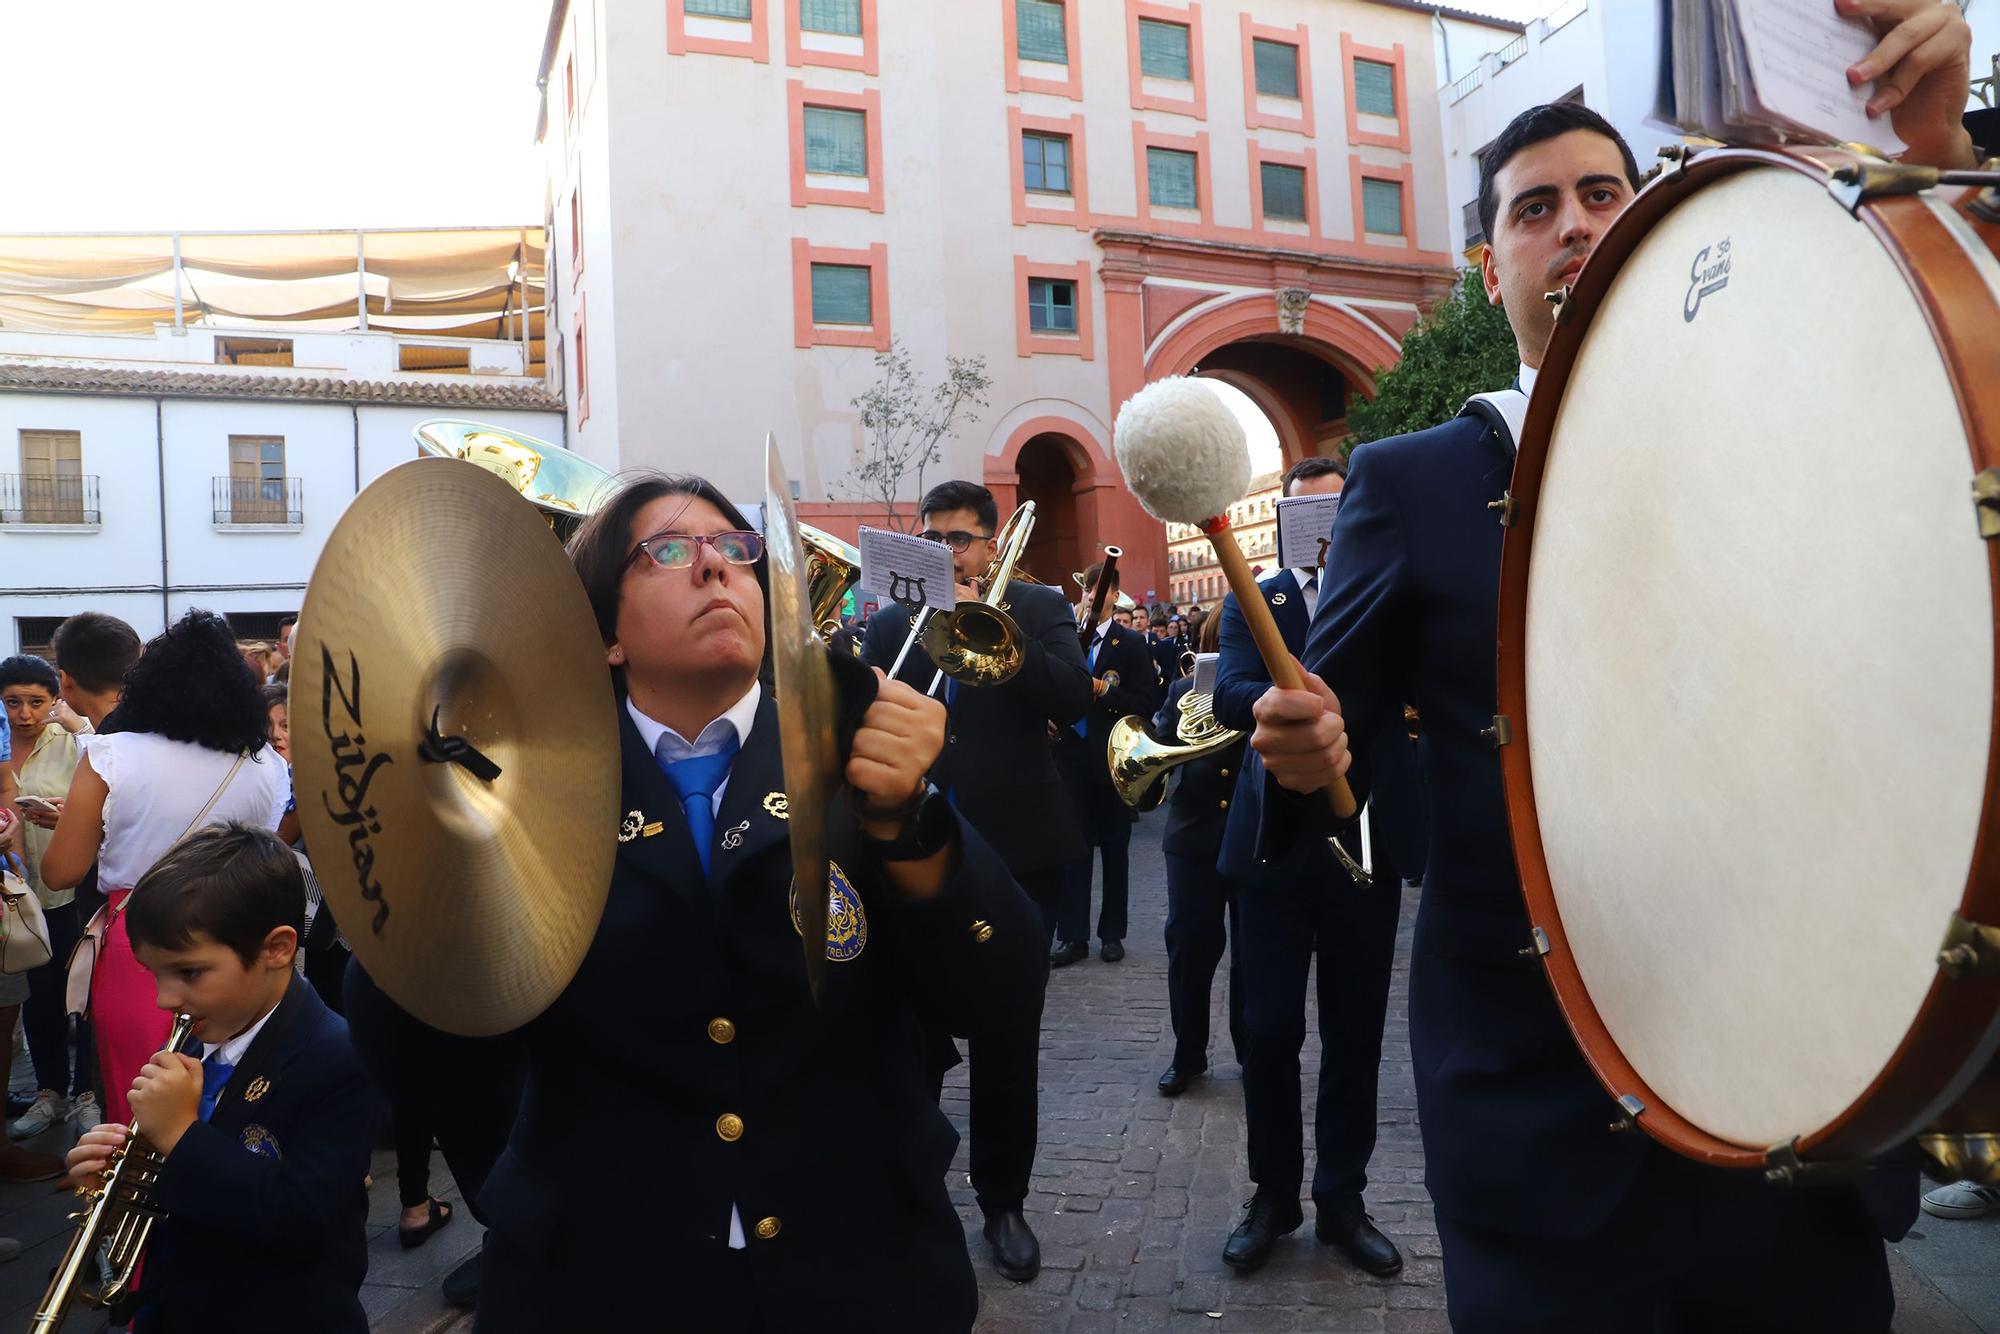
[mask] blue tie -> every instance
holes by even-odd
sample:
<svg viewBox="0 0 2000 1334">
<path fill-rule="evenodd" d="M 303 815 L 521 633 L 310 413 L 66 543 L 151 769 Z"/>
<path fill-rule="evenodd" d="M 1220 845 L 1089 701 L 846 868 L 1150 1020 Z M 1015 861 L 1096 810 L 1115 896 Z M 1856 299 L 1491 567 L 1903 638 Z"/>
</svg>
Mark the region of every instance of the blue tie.
<svg viewBox="0 0 2000 1334">
<path fill-rule="evenodd" d="M 1095 663 L 1104 640 L 1103 638 L 1096 638 L 1093 642 L 1087 656 L 1088 669 L 1094 674 Z M 1084 717 L 1071 725 L 1077 736 L 1087 738 L 1088 730 L 1088 711 Z"/>
<path fill-rule="evenodd" d="M 221 1092 L 234 1071 L 236 1065 L 219 1060 L 216 1055 L 212 1055 L 203 1062 L 203 1089 L 198 1111 L 199 1119 L 206 1123 L 210 1118 Z"/>
<path fill-rule="evenodd" d="M 733 735 L 724 748 L 712 754 L 662 763 L 662 769 L 679 794 L 705 877 L 710 873 L 714 827 L 713 795 L 726 779 L 740 745 Z"/>
</svg>

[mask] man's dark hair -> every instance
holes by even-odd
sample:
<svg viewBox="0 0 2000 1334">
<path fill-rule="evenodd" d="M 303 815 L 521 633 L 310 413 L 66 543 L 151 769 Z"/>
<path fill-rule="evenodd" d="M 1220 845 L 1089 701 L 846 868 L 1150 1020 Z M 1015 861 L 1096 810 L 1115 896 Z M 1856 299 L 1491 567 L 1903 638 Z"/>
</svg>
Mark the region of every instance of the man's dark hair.
<svg viewBox="0 0 2000 1334">
<path fill-rule="evenodd" d="M 57 667 L 87 691 L 101 693 L 118 687 L 141 654 L 141 641 L 131 626 L 119 618 L 100 612 L 82 612 L 67 618 L 54 632 L 52 647 Z"/>
<path fill-rule="evenodd" d="M 1639 190 L 1642 178 L 1634 154 L 1622 135 L 1604 118 L 1580 103 L 1558 102 L 1533 107 L 1517 115 L 1480 155 L 1479 214 L 1482 230 L 1489 242 L 1494 237 L 1500 203 L 1495 190 L 1496 176 L 1513 156 L 1533 145 L 1575 130 L 1586 130 L 1603 135 L 1615 143 L 1620 153 L 1627 181 L 1633 190 Z"/>
<path fill-rule="evenodd" d="M 1311 456 L 1294 463 L 1284 474 L 1281 483 L 1281 496 L 1291 496 L 1294 482 L 1304 481 L 1331 474 L 1346 478 L 1347 466 L 1345 461 L 1336 457 Z"/>
<path fill-rule="evenodd" d="M 1105 564 L 1102 560 L 1092 563 L 1084 572 L 1083 587 L 1086 591 L 1094 589 L 1105 570 Z M 1121 587 L 1118 568 L 1114 565 L 1110 571 L 1110 586 L 1114 588 Z"/>
<path fill-rule="evenodd" d="M 569 540 L 567 550 L 590 603 L 604 645 L 615 643 L 618 606 L 623 577 L 637 549 L 631 531 L 634 519 L 649 503 L 668 495 L 709 502 L 736 530 L 753 531 L 744 514 L 711 482 L 696 475 L 671 475 L 654 472 L 643 474 L 625 484 L 607 503 L 593 513 Z M 765 596 L 766 665 L 769 661 L 769 591 L 768 558 L 765 554 L 753 566 L 754 575 Z M 623 669 L 617 667 L 612 674 L 622 687 Z"/>
<path fill-rule="evenodd" d="M 997 505 L 991 491 L 977 483 L 961 480 L 950 480 L 929 488 L 919 504 L 919 517 L 963 509 L 974 511 L 977 524 L 990 536 L 997 532 L 999 519 Z"/>
<path fill-rule="evenodd" d="M 59 679 L 55 668 L 42 658 L 34 655 L 15 655 L 0 661 L 0 690 L 15 686 L 35 686 L 43 688 L 53 696 L 59 693 Z"/>
<path fill-rule="evenodd" d="M 295 627 L 298 622 L 298 616 L 295 614 L 282 617 L 279 623 L 281 635 L 283 630 L 288 627 Z"/>
<path fill-rule="evenodd" d="M 263 683 L 247 664 L 225 619 L 212 612 L 194 608 L 152 641 L 127 673 L 117 714 L 121 731 L 149 733 L 226 753 L 255 752 L 266 742 L 266 713 L 261 694 Z"/>
<path fill-rule="evenodd" d="M 139 879 L 124 916 L 130 944 L 177 952 L 195 946 L 198 934 L 228 947 L 247 967 L 255 962 L 269 933 L 280 925 L 303 931 L 306 892 L 297 857 L 272 832 L 233 822 L 201 828 L 173 847 Z"/>
</svg>

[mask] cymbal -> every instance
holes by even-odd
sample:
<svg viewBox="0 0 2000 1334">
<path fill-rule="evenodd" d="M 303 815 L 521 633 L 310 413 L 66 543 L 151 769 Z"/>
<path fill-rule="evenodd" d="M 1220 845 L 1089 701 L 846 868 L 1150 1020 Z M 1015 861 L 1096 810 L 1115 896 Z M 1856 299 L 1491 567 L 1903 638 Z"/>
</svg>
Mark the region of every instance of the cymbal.
<svg viewBox="0 0 2000 1334">
<path fill-rule="evenodd" d="M 826 969 L 826 942 L 829 908 L 829 878 L 825 823 L 829 796 L 839 780 L 839 753 L 835 732 L 836 702 L 832 669 L 813 622 L 804 549 L 785 471 L 774 438 L 766 435 L 767 481 L 764 511 L 764 536 L 769 565 L 770 630 L 774 704 L 777 710 L 789 816 L 787 825 L 806 974 L 813 995 L 818 998 Z"/>
<path fill-rule="evenodd" d="M 301 823 L 319 884 L 356 956 L 382 990 L 419 1020 L 448 1032 L 478 1037 L 518 1028 L 547 1008 L 572 979 L 593 939 L 606 901 L 616 850 L 620 769 L 615 703 L 597 624 L 573 568 L 536 509 L 495 476 L 470 463 L 424 458 L 391 469 L 354 499 L 329 536 L 305 595 L 292 666 L 294 784 Z"/>
</svg>

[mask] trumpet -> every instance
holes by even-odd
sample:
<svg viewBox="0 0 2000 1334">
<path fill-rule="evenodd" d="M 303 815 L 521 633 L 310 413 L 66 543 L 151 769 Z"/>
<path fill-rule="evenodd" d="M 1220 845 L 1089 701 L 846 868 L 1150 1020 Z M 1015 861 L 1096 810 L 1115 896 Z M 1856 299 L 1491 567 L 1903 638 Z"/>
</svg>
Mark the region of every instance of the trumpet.
<svg viewBox="0 0 2000 1334">
<path fill-rule="evenodd" d="M 1212 695 L 1188 691 L 1177 704 L 1176 745 L 1158 742 L 1148 733 L 1144 721 L 1135 715 L 1118 719 L 1107 740 L 1107 760 L 1115 790 L 1126 804 L 1141 812 L 1154 810 L 1166 797 L 1165 774 L 1174 767 L 1224 751 L 1241 740 L 1244 732 L 1226 727 L 1214 716 Z"/>
<path fill-rule="evenodd" d="M 143 1136 L 135 1121 L 124 1144 L 113 1151 L 99 1187 L 92 1191 L 79 1186 L 76 1193 L 88 1205 L 70 1218 L 80 1223 L 55 1271 L 29 1326 L 31 1334 L 54 1334 L 77 1300 L 101 1309 L 110 1306 L 128 1293 L 155 1221 L 165 1215 L 153 1198 L 165 1158 Z M 101 1247 L 110 1276 L 95 1292 L 82 1286 L 86 1268 L 94 1263 Z M 195 1022 L 191 1015 L 177 1015 L 164 1050 L 175 1051 L 186 1041 Z"/>
<path fill-rule="evenodd" d="M 1037 515 L 1034 501 L 1024 502 L 1008 519 L 996 535 L 997 555 L 979 581 L 983 590 L 980 600 L 961 602 L 949 613 L 925 612 L 914 624 L 889 674 L 894 677 L 913 646 L 920 641 L 937 670 L 926 694 L 934 694 L 946 676 L 964 685 L 983 687 L 1003 684 L 1019 672 L 1025 656 L 1022 631 L 1006 609 L 1005 594 L 1010 582 L 1017 578 L 1016 567 L 1029 542 Z"/>
</svg>

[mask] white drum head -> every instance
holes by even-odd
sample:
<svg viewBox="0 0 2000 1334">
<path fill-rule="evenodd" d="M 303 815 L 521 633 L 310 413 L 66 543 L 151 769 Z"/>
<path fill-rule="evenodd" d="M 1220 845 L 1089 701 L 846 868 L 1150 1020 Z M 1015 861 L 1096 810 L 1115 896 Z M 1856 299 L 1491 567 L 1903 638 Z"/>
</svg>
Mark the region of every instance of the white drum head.
<svg viewBox="0 0 2000 1334">
<path fill-rule="evenodd" d="M 1760 1149 L 1825 1127 L 1859 1099 L 1901 1045 L 1934 978 L 1938 941 L 1965 891 L 1984 793 L 1995 673 L 1987 554 L 1974 521 L 1968 436 L 1923 312 L 1885 247 L 1802 173 L 1759 167 L 1700 189 L 1643 237 L 1602 301 L 1565 388 L 1535 509 L 1524 643 L 1528 738 L 1539 829 L 1567 943 L 1610 1037 L 1657 1096 L 1698 1127 L 1723 1140 Z"/>
</svg>

